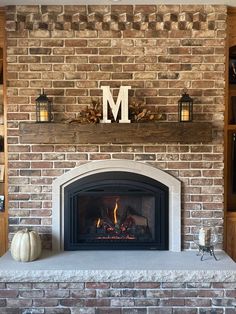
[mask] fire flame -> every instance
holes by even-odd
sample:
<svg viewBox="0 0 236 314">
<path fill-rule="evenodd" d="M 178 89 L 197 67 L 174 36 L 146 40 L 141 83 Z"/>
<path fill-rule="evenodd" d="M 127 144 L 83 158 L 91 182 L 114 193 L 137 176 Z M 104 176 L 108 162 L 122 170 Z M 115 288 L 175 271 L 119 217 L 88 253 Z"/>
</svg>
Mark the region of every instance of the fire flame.
<svg viewBox="0 0 236 314">
<path fill-rule="evenodd" d="M 117 224 L 118 221 L 117 218 L 118 202 L 119 199 L 116 199 L 116 202 L 115 207 L 113 212 L 114 218 L 114 224 Z"/>
<path fill-rule="evenodd" d="M 99 228 L 100 226 L 101 219 L 99 217 L 97 221 L 96 227 Z"/>
</svg>

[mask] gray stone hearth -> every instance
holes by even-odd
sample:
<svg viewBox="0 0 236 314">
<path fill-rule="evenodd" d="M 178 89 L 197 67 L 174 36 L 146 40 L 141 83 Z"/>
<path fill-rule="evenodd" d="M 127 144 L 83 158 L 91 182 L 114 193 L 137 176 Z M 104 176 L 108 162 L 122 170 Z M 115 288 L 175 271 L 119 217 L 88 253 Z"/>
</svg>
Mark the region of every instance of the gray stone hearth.
<svg viewBox="0 0 236 314">
<path fill-rule="evenodd" d="M 148 251 L 79 251 L 61 252 L 57 253 L 49 251 L 45 251 L 39 260 L 29 263 L 21 263 L 14 261 L 9 252 L 0 259 L 0 282 L 18 282 L 16 281 L 25 282 L 75 282 L 142 282 L 200 282 L 203 280 L 207 282 L 236 282 L 236 264 L 222 251 L 216 251 L 217 261 L 211 256 L 206 254 L 202 262 L 194 251 L 188 252 Z"/>
<path fill-rule="evenodd" d="M 163 251 L 111 251 L 100 251 L 58 252 L 45 251 L 40 259 L 30 263 L 21 263 L 14 261 L 8 253 L 0 259 L 0 312 L 15 314 L 43 313 L 48 314 L 54 313 L 67 314 L 151 314 L 162 313 L 168 314 L 179 313 L 184 314 L 221 313 L 234 314 L 236 307 L 235 297 L 236 281 L 236 264 L 222 251 L 216 251 L 217 261 L 208 254 L 202 263 L 194 251 L 177 252 Z"/>
</svg>

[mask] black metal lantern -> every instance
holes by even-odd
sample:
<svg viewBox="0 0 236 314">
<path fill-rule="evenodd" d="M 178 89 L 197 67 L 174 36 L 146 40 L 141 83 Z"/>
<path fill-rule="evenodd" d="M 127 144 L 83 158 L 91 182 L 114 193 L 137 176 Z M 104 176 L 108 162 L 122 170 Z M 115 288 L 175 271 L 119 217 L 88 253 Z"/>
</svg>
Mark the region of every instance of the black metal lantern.
<svg viewBox="0 0 236 314">
<path fill-rule="evenodd" d="M 184 90 L 184 93 L 178 102 L 179 116 L 179 121 L 182 122 L 191 122 L 193 119 L 193 100 Z"/>
<path fill-rule="evenodd" d="M 36 99 L 36 122 L 51 122 L 51 102 L 48 98 L 46 94 L 45 94 L 43 89 L 43 94 L 39 94 L 41 95 Z"/>
</svg>

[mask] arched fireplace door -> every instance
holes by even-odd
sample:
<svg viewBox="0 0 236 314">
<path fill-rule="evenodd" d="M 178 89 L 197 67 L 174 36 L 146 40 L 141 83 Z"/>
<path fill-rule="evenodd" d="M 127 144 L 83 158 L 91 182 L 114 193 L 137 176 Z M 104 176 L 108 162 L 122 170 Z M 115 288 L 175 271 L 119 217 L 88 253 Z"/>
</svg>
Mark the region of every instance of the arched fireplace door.
<svg viewBox="0 0 236 314">
<path fill-rule="evenodd" d="M 133 162 L 121 161 L 125 166 L 119 167 L 114 162 L 97 162 L 97 170 L 95 163 L 84 165 L 58 178 L 53 189 L 54 211 L 59 204 L 60 211 L 57 210 L 56 216 L 59 220 L 60 231 L 54 223 L 53 231 L 57 231 L 52 234 L 61 240 L 56 245 L 65 250 L 127 250 L 145 250 L 167 250 L 180 251 L 180 182 L 168 174 L 148 165 Z M 59 200 L 54 199 L 60 194 Z M 106 163 L 107 167 L 103 168 Z"/>
<path fill-rule="evenodd" d="M 168 236 L 169 232 L 168 215 L 168 188 L 159 182 L 145 176 L 128 172 L 108 172 L 95 174 L 85 178 L 77 180 L 65 188 L 64 193 L 64 250 L 92 249 L 145 249 L 168 250 Z"/>
</svg>

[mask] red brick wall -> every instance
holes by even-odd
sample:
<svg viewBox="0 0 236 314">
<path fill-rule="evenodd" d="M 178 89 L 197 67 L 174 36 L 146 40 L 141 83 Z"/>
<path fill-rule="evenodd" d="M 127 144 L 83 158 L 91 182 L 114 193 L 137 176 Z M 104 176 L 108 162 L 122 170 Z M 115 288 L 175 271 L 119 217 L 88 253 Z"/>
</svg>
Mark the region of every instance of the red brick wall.
<svg viewBox="0 0 236 314">
<path fill-rule="evenodd" d="M 216 314 L 231 314 L 235 313 L 235 283 L 212 283 L 208 282 L 202 283 L 170 283 L 172 282 L 154 283 L 113 283 L 75 282 L 33 283 L 28 282 L 24 283 L 0 283 L 0 306 L 2 313 L 9 313 L 13 314 L 26 313 L 43 313 L 48 314 L 52 313 L 65 314 L 75 313 L 98 314 L 183 314 L 215 313 Z"/>
<path fill-rule="evenodd" d="M 183 247 L 189 249 L 193 247 L 193 237 L 194 227 L 200 224 L 201 219 L 209 220 L 218 225 L 222 235 L 223 199 L 223 141 L 225 48 L 226 6 L 195 5 L 105 6 L 10 6 L 6 8 L 7 17 L 8 89 L 8 134 L 9 166 L 9 224 L 11 233 L 25 226 L 30 226 L 41 233 L 46 247 L 51 247 L 51 186 L 53 179 L 82 163 L 102 159 L 129 159 L 149 163 L 172 174 L 182 181 L 182 221 Z M 110 85 L 115 95 L 120 85 L 131 85 L 130 100 L 143 101 L 146 107 L 165 113 L 167 121 L 177 121 L 177 103 L 185 86 L 194 100 L 194 120 L 212 122 L 218 128 L 218 132 L 212 143 L 202 144 L 186 145 L 175 144 L 109 145 L 34 145 L 24 145 L 20 143 L 18 129 L 20 121 L 35 121 L 35 99 L 44 87 L 47 94 L 53 101 L 53 114 L 55 122 L 67 117 L 75 118 L 79 111 L 95 99 L 101 99 L 100 85 Z"/>
</svg>

